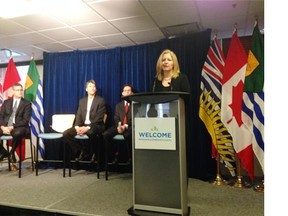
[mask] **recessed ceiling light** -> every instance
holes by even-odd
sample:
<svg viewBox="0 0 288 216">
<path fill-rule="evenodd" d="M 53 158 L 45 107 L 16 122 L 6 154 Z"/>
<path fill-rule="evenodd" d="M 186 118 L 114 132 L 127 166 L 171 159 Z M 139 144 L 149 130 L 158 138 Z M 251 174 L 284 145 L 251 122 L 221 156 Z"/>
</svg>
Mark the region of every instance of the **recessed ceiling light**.
<svg viewBox="0 0 288 216">
<path fill-rule="evenodd" d="M 36 13 L 39 11 L 38 4 L 35 3 L 35 0 L 3 0 L 5 1 L 1 1 L 0 13 L 0 17 L 5 19 L 6 18 L 13 18 L 27 15 Z"/>
</svg>

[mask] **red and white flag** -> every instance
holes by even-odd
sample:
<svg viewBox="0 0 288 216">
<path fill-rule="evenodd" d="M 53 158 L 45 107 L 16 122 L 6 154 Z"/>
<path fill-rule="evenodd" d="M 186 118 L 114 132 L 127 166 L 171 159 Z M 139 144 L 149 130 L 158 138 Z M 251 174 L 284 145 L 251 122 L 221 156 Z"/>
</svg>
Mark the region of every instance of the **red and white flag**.
<svg viewBox="0 0 288 216">
<path fill-rule="evenodd" d="M 21 81 L 21 79 L 19 75 L 18 71 L 14 62 L 13 58 L 10 58 L 9 62 L 8 63 L 7 67 L 3 84 L 3 100 L 5 100 L 11 97 L 12 97 L 12 86 L 13 84 Z"/>
<path fill-rule="evenodd" d="M 227 55 L 223 76 L 222 84 L 221 117 L 222 121 L 227 128 L 233 139 L 233 144 L 236 154 L 239 159 L 241 163 L 243 168 L 246 170 L 252 181 L 254 180 L 254 160 L 253 162 L 254 155 L 252 147 L 252 135 L 246 126 L 243 124 L 241 115 L 242 111 L 242 104 L 244 85 L 245 75 L 247 63 L 247 56 L 237 34 L 237 31 L 234 31 L 232 37 Z"/>
</svg>

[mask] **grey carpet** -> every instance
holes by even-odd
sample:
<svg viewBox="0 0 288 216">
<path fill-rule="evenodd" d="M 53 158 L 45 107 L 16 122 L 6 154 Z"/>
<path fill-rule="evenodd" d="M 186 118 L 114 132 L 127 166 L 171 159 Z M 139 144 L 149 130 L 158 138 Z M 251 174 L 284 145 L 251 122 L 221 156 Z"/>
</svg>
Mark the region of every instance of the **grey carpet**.
<svg viewBox="0 0 288 216">
<path fill-rule="evenodd" d="M 80 216 L 94 216 L 98 215 L 107 216 L 123 216 L 128 215 L 127 210 L 133 205 L 132 178 L 132 174 L 126 173 L 111 173 L 107 182 L 105 179 L 104 172 L 101 172 L 99 180 L 96 173 L 83 170 L 72 170 L 72 177 L 62 178 L 62 169 L 47 169 L 39 170 L 39 177 L 28 168 L 24 166 L 22 178 L 19 179 L 16 171 L 7 171 L 7 164 L 2 163 L 0 166 L 0 205 L 24 208 L 36 210 L 42 210 Z M 264 193 L 255 192 L 252 188 L 237 188 L 227 185 L 219 186 L 195 179 L 190 178 L 188 186 L 188 205 L 190 208 L 190 215 L 197 216 L 235 216 L 239 215 L 254 216 L 264 216 Z M 161 213 L 153 214 L 149 212 L 144 212 L 140 215 L 162 215 Z"/>
</svg>

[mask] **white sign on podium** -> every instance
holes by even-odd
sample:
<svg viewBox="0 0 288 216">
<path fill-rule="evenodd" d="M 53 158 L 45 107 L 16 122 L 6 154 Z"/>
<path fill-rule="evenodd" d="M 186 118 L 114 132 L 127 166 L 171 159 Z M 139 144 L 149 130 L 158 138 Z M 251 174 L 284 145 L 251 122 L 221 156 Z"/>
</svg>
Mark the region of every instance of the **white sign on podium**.
<svg viewBox="0 0 288 216">
<path fill-rule="evenodd" d="M 139 118 L 135 117 L 135 149 L 139 149 L 170 150 L 176 150 L 176 138 L 175 121 L 175 117 L 159 118 Z"/>
</svg>

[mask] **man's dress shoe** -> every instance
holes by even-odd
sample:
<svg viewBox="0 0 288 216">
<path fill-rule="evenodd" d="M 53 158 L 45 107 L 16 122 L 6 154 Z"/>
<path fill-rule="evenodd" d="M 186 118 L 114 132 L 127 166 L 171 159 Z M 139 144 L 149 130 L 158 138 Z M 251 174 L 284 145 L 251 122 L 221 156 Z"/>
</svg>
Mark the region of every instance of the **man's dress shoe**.
<svg viewBox="0 0 288 216">
<path fill-rule="evenodd" d="M 3 159 L 9 156 L 9 153 L 6 151 L 5 151 L 1 153 L 0 156 L 0 161 L 3 161 Z"/>
<path fill-rule="evenodd" d="M 117 165 L 118 164 L 118 160 L 116 156 L 110 164 L 113 165 Z"/>
<path fill-rule="evenodd" d="M 75 161 L 79 162 L 80 161 L 84 160 L 84 159 L 86 155 L 87 154 L 83 151 L 82 150 L 80 154 L 76 159 L 75 157 Z"/>
<path fill-rule="evenodd" d="M 11 163 L 16 163 L 16 158 L 14 153 L 10 153 L 9 158 Z"/>
<path fill-rule="evenodd" d="M 95 152 L 92 156 L 91 160 L 89 161 L 92 163 L 96 162 L 96 157 Z"/>
</svg>

